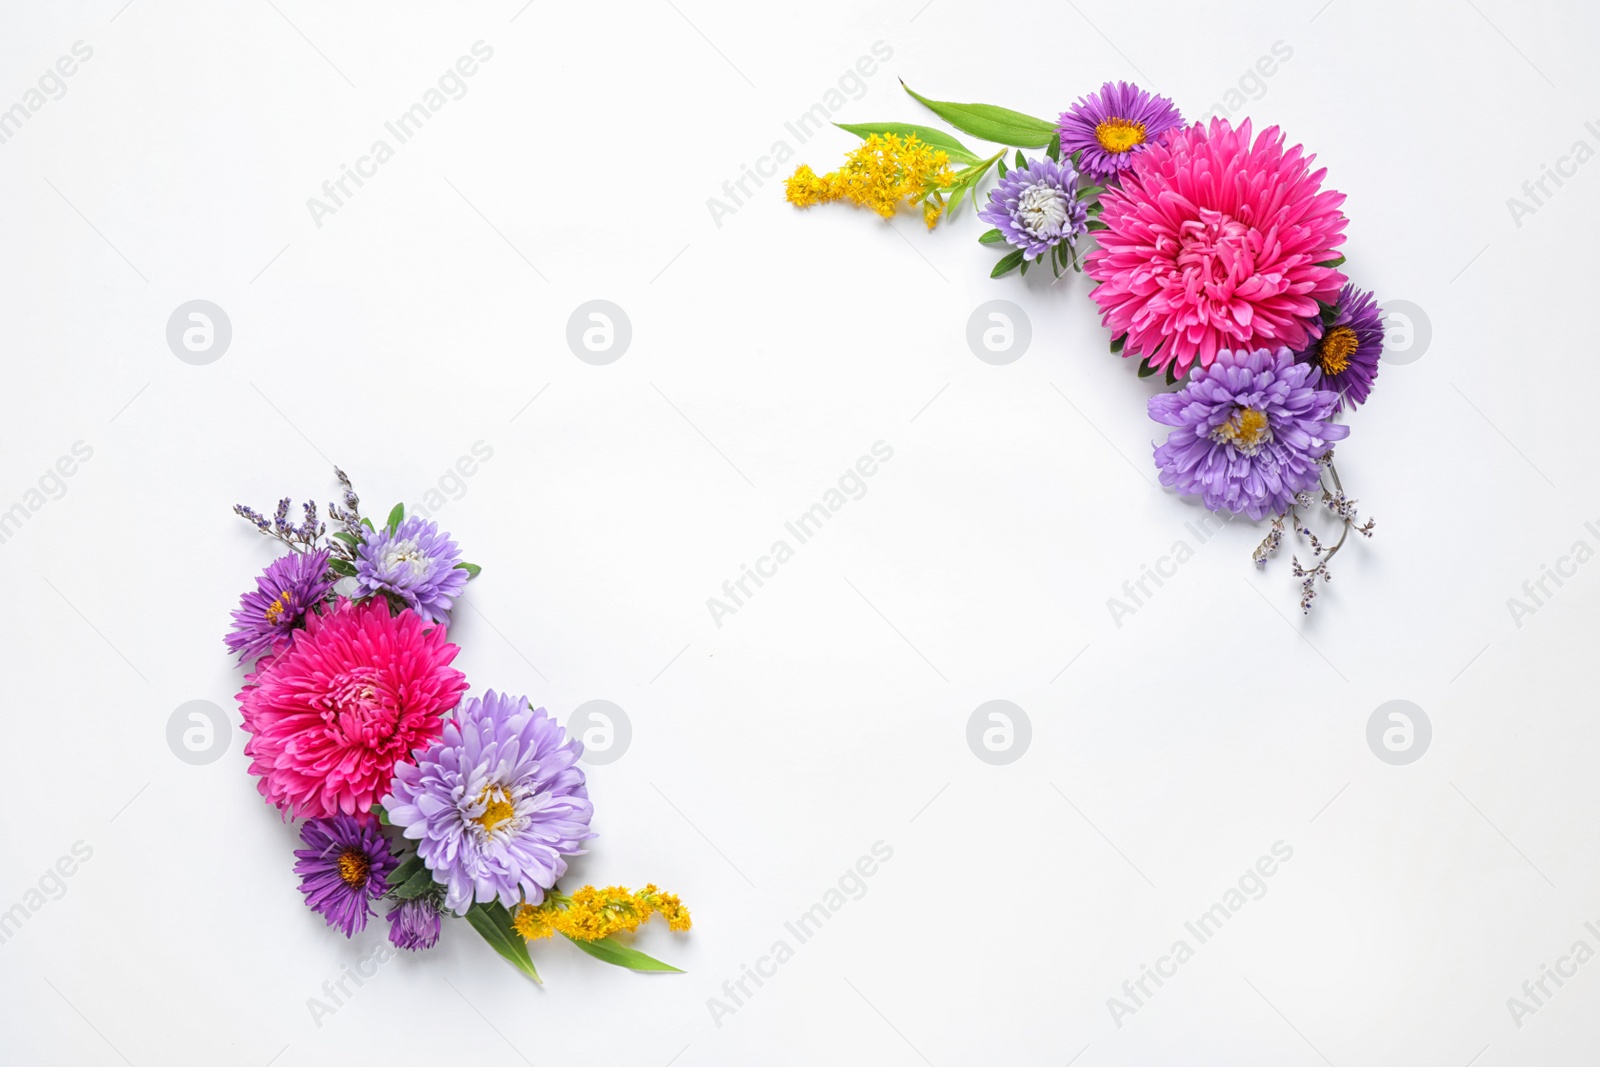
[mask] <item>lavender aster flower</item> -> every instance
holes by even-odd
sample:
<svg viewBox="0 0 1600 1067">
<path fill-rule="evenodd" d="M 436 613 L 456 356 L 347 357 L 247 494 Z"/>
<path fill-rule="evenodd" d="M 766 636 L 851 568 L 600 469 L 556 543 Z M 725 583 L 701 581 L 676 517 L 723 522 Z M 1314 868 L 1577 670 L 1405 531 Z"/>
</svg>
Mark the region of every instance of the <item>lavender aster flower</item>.
<svg viewBox="0 0 1600 1067">
<path fill-rule="evenodd" d="M 386 527 L 369 534 L 357 551 L 356 568 L 356 597 L 388 592 L 400 598 L 426 621 L 437 623 L 447 622 L 450 607 L 468 580 L 468 572 L 455 566 L 460 562 L 458 546 L 432 522 L 417 516 L 402 520 L 392 532 Z"/>
<path fill-rule="evenodd" d="M 335 581 L 328 568 L 329 553 L 324 549 L 311 552 L 292 552 L 268 565 L 257 579 L 257 588 L 242 595 L 239 608 L 232 613 L 232 630 L 223 637 L 229 650 L 238 653 L 241 661 L 267 652 L 281 639 L 289 636 L 308 610 L 325 600 Z"/>
<path fill-rule="evenodd" d="M 386 915 L 390 926 L 389 939 L 396 947 L 412 951 L 424 950 L 434 947 L 440 936 L 442 921 L 438 905 L 428 894 L 402 901 Z"/>
<path fill-rule="evenodd" d="M 1309 363 L 1297 363 L 1287 347 L 1273 351 L 1263 348 L 1253 352 L 1221 350 L 1212 365 L 1194 370 L 1185 389 L 1152 397 L 1147 407 L 1153 420 L 1176 428 L 1154 452 L 1161 482 L 1185 495 L 1201 495 L 1207 508 L 1247 514 L 1254 519 L 1285 511 L 1297 493 L 1314 487 L 1321 477 L 1317 462 L 1350 428 L 1327 421 L 1337 408 L 1338 393 L 1319 388 L 1320 371 Z"/>
<path fill-rule="evenodd" d="M 324 916 L 328 925 L 338 927 L 349 937 L 363 929 L 372 910 L 369 903 L 388 892 L 387 876 L 398 865 L 375 819 L 368 819 L 364 824 L 351 815 L 340 814 L 329 818 L 308 819 L 300 834 L 308 849 L 296 850 L 295 873 L 301 876 L 300 890 L 306 897 L 307 906 Z"/>
<path fill-rule="evenodd" d="M 1059 117 L 1062 156 L 1070 157 L 1080 151 L 1079 167 L 1093 182 L 1109 185 L 1147 144 L 1158 142 L 1167 132 L 1184 124 L 1181 114 L 1170 98 L 1152 94 L 1127 82 L 1106 82 L 1098 93 L 1086 95 Z"/>
<path fill-rule="evenodd" d="M 998 228 L 1010 244 L 1022 249 L 1028 258 L 1037 259 L 1062 242 L 1072 245 L 1087 228 L 1087 206 L 1077 199 L 1077 173 L 1069 161 L 1060 163 L 1045 158 L 1029 161 L 1026 167 L 1008 172 L 990 193 L 990 203 L 979 212 L 979 217 Z"/>
<path fill-rule="evenodd" d="M 502 696 L 490 690 L 483 698 L 469 698 L 445 726 L 441 739 L 419 756 L 416 763 L 396 766 L 392 794 L 382 802 L 392 825 L 403 829 L 405 837 L 418 842 L 418 854 L 445 890 L 445 906 L 460 915 L 474 903 L 497 899 L 508 908 L 524 901 L 536 905 L 567 869 L 564 855 L 580 854 L 579 844 L 593 835 L 588 830 L 592 811 L 582 770 L 576 765 L 583 747 L 542 709 L 533 709 L 524 697 Z"/>
<path fill-rule="evenodd" d="M 1384 330 L 1381 310 L 1371 293 L 1346 284 L 1341 291 L 1335 305 L 1335 316 L 1318 341 L 1296 356 L 1298 362 L 1314 364 L 1322 371 L 1324 384 L 1338 393 L 1340 402 L 1335 411 L 1366 402 L 1378 371 L 1383 348 Z"/>
</svg>

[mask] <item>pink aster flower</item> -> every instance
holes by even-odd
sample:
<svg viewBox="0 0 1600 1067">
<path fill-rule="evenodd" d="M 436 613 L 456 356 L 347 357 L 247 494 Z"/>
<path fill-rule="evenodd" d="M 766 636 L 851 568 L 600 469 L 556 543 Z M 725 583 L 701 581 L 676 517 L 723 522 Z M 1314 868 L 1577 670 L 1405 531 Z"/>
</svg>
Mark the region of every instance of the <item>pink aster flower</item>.
<svg viewBox="0 0 1600 1067">
<path fill-rule="evenodd" d="M 455 707 L 467 686 L 465 675 L 449 666 L 459 649 L 446 641 L 444 628 L 427 624 L 410 609 L 394 616 L 384 601 L 375 598 L 359 605 L 345 599 L 324 615 L 309 613 L 305 628 L 286 649 L 262 659 L 239 695 L 245 728 L 252 736 L 245 747 L 262 796 L 291 818 L 365 813 L 390 789 L 395 765 L 414 762 L 413 754 L 439 739 L 444 715 Z"/>
<path fill-rule="evenodd" d="M 1147 146 L 1122 173 L 1122 185 L 1103 194 L 1099 246 L 1087 258 L 1087 271 L 1099 284 L 1092 294 L 1112 335 L 1125 339 L 1123 352 L 1179 378 L 1195 363 L 1209 367 L 1219 351 L 1285 347 L 1300 352 L 1317 336 L 1318 301 L 1335 302 L 1346 276 L 1326 263 L 1336 259 L 1344 237 L 1343 194 L 1321 188 L 1326 169 L 1313 169 L 1301 145 L 1286 149 L 1278 127 L 1266 129 L 1253 139 L 1248 119 L 1235 129 L 1223 118 L 1170 133 L 1164 143 Z"/>
</svg>

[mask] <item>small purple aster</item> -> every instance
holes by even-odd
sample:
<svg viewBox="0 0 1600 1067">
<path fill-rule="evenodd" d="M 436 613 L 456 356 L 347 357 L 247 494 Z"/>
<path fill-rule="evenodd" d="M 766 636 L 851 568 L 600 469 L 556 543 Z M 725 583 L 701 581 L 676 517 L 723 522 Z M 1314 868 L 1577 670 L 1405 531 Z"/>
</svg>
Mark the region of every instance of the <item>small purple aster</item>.
<svg viewBox="0 0 1600 1067">
<path fill-rule="evenodd" d="M 1060 116 L 1058 125 L 1062 155 L 1069 158 L 1076 152 L 1082 153 L 1078 161 L 1079 169 L 1093 181 L 1108 186 L 1146 145 L 1159 142 L 1170 130 L 1184 125 L 1181 113 L 1171 99 L 1148 92 L 1126 82 L 1106 82 L 1097 93 L 1086 95 Z"/>
<path fill-rule="evenodd" d="M 1077 197 L 1077 172 L 1070 163 L 1043 158 L 1029 161 L 1026 167 L 1009 171 L 990 192 L 990 203 L 979 212 L 980 218 L 994 225 L 1011 245 L 1021 248 L 1029 259 L 1038 259 L 1062 242 L 1072 246 L 1087 227 L 1087 207 Z"/>
<path fill-rule="evenodd" d="M 1338 405 L 1338 393 L 1319 388 L 1320 371 L 1309 363 L 1297 363 L 1287 347 L 1273 351 L 1263 348 L 1253 352 L 1221 350 L 1211 365 L 1194 370 L 1183 390 L 1151 397 L 1147 407 L 1153 420 L 1175 427 L 1154 454 L 1161 482 L 1185 495 L 1202 495 L 1206 508 L 1248 514 L 1253 520 L 1285 511 L 1297 493 L 1315 487 L 1320 479 L 1318 461 L 1333 443 L 1348 436 L 1349 427 L 1328 421 Z"/>
<path fill-rule="evenodd" d="M 457 544 L 434 523 L 418 516 L 402 519 L 393 532 L 386 527 L 369 534 L 357 550 L 356 571 L 357 598 L 388 592 L 399 598 L 428 622 L 445 623 L 452 604 L 468 580 L 467 570 L 457 568 L 460 558 Z"/>
<path fill-rule="evenodd" d="M 440 936 L 442 922 L 440 910 L 434 901 L 426 895 L 402 901 L 386 914 L 390 926 L 388 938 L 396 947 L 412 951 L 425 950 L 435 946 Z"/>
<path fill-rule="evenodd" d="M 301 878 L 300 890 L 306 897 L 307 906 L 324 916 L 328 925 L 338 927 L 349 937 L 364 928 L 368 917 L 373 914 L 370 902 L 383 896 L 389 889 L 387 877 L 397 865 L 376 819 L 368 819 L 364 824 L 351 815 L 341 814 L 328 818 L 308 819 L 300 835 L 309 848 L 293 852 L 297 859 L 294 870 Z"/>
<path fill-rule="evenodd" d="M 257 588 L 242 595 L 239 608 L 232 613 L 232 631 L 223 637 L 229 650 L 239 654 L 240 662 L 271 650 L 280 639 L 287 637 L 302 620 L 306 612 L 326 599 L 336 579 L 328 570 L 329 553 L 324 549 L 311 552 L 293 552 L 269 564 L 257 579 Z"/>
<path fill-rule="evenodd" d="M 1335 304 L 1335 317 L 1324 331 L 1322 337 L 1296 356 L 1298 362 L 1315 364 L 1322 372 L 1324 384 L 1339 394 L 1340 402 L 1336 411 L 1362 404 L 1367 400 L 1379 368 L 1384 338 L 1382 312 L 1371 293 L 1346 284 L 1341 291 Z"/>
<path fill-rule="evenodd" d="M 441 739 L 418 756 L 416 763 L 396 766 L 392 794 L 382 802 L 392 826 L 402 828 L 406 838 L 417 841 L 418 854 L 445 890 L 445 907 L 460 915 L 472 905 L 497 899 L 508 908 L 522 902 L 537 904 L 568 868 L 564 856 L 582 853 L 581 843 L 594 835 L 588 830 L 592 812 L 583 772 L 576 764 L 583 748 L 556 720 L 521 697 L 502 696 L 491 690 L 482 698 L 468 698 L 445 726 Z"/>
</svg>

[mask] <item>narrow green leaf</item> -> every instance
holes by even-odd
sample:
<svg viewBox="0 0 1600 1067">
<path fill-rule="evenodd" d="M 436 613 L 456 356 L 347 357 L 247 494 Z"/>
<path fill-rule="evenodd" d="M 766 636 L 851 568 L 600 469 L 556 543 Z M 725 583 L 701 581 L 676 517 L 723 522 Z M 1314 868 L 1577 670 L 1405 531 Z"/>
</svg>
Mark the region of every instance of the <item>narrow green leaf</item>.
<svg viewBox="0 0 1600 1067">
<path fill-rule="evenodd" d="M 426 867 L 418 854 L 413 854 L 398 865 L 390 874 L 387 880 L 391 887 L 402 885 L 419 871 Z"/>
<path fill-rule="evenodd" d="M 997 160 L 998 176 L 1003 179 L 1007 173 L 1007 168 L 1003 159 Z"/>
<path fill-rule="evenodd" d="M 396 529 L 404 517 L 404 504 L 396 504 L 389 514 L 386 525 L 388 529 L 392 532 Z"/>
<path fill-rule="evenodd" d="M 328 562 L 329 568 L 337 574 L 343 577 L 355 577 L 357 572 L 353 564 L 349 561 L 337 558 L 330 558 Z"/>
<path fill-rule="evenodd" d="M 980 243 L 989 244 L 1000 243 L 1005 239 L 1001 230 L 997 228 L 992 228 L 981 235 L 978 239 Z"/>
<path fill-rule="evenodd" d="M 1054 123 L 1005 108 L 983 104 L 967 104 L 930 100 L 901 83 L 909 94 L 957 129 L 984 140 L 1019 148 L 1043 148 L 1057 132 Z"/>
<path fill-rule="evenodd" d="M 386 811 L 381 805 L 373 804 L 369 810 L 378 818 L 381 825 L 390 825 L 389 819 Z"/>
<path fill-rule="evenodd" d="M 1157 368 L 1151 365 L 1149 358 L 1147 357 L 1141 361 L 1137 374 L 1141 378 L 1146 378 L 1152 376 L 1157 372 Z"/>
<path fill-rule="evenodd" d="M 1114 338 L 1110 343 L 1110 352 L 1113 354 L 1119 354 L 1123 351 L 1127 337 L 1125 333 L 1124 335 Z"/>
<path fill-rule="evenodd" d="M 967 186 L 963 185 L 957 185 L 954 189 L 945 210 L 947 216 L 953 214 L 961 202 L 963 197 L 967 191 Z"/>
<path fill-rule="evenodd" d="M 417 869 L 411 871 L 403 882 L 391 877 L 390 881 L 395 887 L 393 894 L 398 900 L 408 900 L 420 896 L 431 888 L 435 883 L 432 872 L 422 864 L 419 858 Z"/>
<path fill-rule="evenodd" d="M 526 942 L 512 927 L 510 914 L 498 900 L 485 904 L 475 903 L 470 907 L 465 916 L 474 929 L 503 957 L 536 982 L 541 982 L 529 955 Z"/>
<path fill-rule="evenodd" d="M 332 534 L 334 538 L 352 546 L 357 546 L 362 542 L 354 535 L 346 531 L 338 531 Z"/>
<path fill-rule="evenodd" d="M 1079 188 L 1077 196 L 1080 200 L 1087 199 L 1093 196 L 1096 197 L 1104 192 L 1104 187 L 1098 185 L 1090 184 Z"/>
<path fill-rule="evenodd" d="M 1015 160 L 1015 168 L 1021 170 L 1027 168 L 1027 162 L 1020 148 L 1016 153 Z"/>
<path fill-rule="evenodd" d="M 1101 231 L 1109 229 L 1108 225 L 1097 218 L 1089 220 L 1086 224 L 1086 229 L 1091 232 Z"/>
<path fill-rule="evenodd" d="M 1344 264 L 1346 260 L 1346 256 L 1340 255 L 1334 259 L 1317 263 L 1314 265 L 1319 267 L 1336 268 Z"/>
<path fill-rule="evenodd" d="M 1025 277 L 1031 263 L 1025 257 L 1020 266 L 1020 274 Z"/>
<path fill-rule="evenodd" d="M 462 569 L 467 571 L 469 580 L 477 577 L 481 572 L 482 568 L 477 565 L 465 562 L 461 562 L 456 565 L 455 569 Z"/>
<path fill-rule="evenodd" d="M 1165 378 L 1167 385 L 1174 385 L 1178 382 L 1176 373 L 1177 360 L 1170 361 L 1166 368 Z"/>
<path fill-rule="evenodd" d="M 875 123 L 849 124 L 834 123 L 837 127 L 865 139 L 874 134 L 891 134 L 902 137 L 914 136 L 925 143 L 945 151 L 953 162 L 970 165 L 979 162 L 979 157 L 953 136 L 935 128 L 897 122 L 879 122 Z"/>
<path fill-rule="evenodd" d="M 1047 148 L 1047 154 L 1050 159 L 1059 163 L 1060 159 L 1061 144 L 1059 132 L 1052 136 L 1049 146 Z"/>
<path fill-rule="evenodd" d="M 585 941 L 568 937 L 571 942 L 588 954 L 604 962 L 636 971 L 682 973 L 680 969 L 658 960 L 610 938 L 593 941 Z"/>
<path fill-rule="evenodd" d="M 364 517 L 360 520 L 360 524 L 369 530 L 373 530 L 375 532 L 374 526 L 369 518 Z"/>
<path fill-rule="evenodd" d="M 1019 267 L 1024 261 L 1024 252 L 1020 249 L 1016 249 L 1000 259 L 992 270 L 991 277 L 996 278 L 1000 277 Z"/>
</svg>

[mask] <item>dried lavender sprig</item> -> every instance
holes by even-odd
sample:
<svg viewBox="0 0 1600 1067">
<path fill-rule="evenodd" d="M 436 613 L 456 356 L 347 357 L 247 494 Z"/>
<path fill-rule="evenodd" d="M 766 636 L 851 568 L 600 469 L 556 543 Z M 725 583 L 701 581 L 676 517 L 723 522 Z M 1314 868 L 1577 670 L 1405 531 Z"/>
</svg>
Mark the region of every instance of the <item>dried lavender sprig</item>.
<svg viewBox="0 0 1600 1067">
<path fill-rule="evenodd" d="M 1313 498 L 1309 492 L 1299 492 L 1284 515 L 1274 517 L 1272 530 L 1254 552 L 1252 557 L 1258 566 L 1264 566 L 1266 558 L 1275 553 L 1281 542 L 1283 519 L 1290 519 L 1297 534 L 1307 539 L 1313 555 L 1314 566 L 1308 568 L 1301 565 L 1297 556 L 1292 557 L 1293 575 L 1302 580 L 1300 605 L 1303 612 L 1309 614 L 1311 605 L 1317 594 L 1316 579 L 1320 576 L 1325 583 L 1332 580 L 1327 564 L 1343 547 L 1352 529 L 1364 537 L 1371 538 L 1376 521 L 1370 519 L 1359 525 L 1355 499 L 1347 497 L 1332 461 L 1334 453 L 1331 449 L 1318 460 L 1333 481 L 1332 489 L 1323 484 L 1320 503 L 1341 519 L 1341 536 L 1331 548 L 1326 548 L 1300 516 L 1300 511 L 1313 507 Z"/>
</svg>

